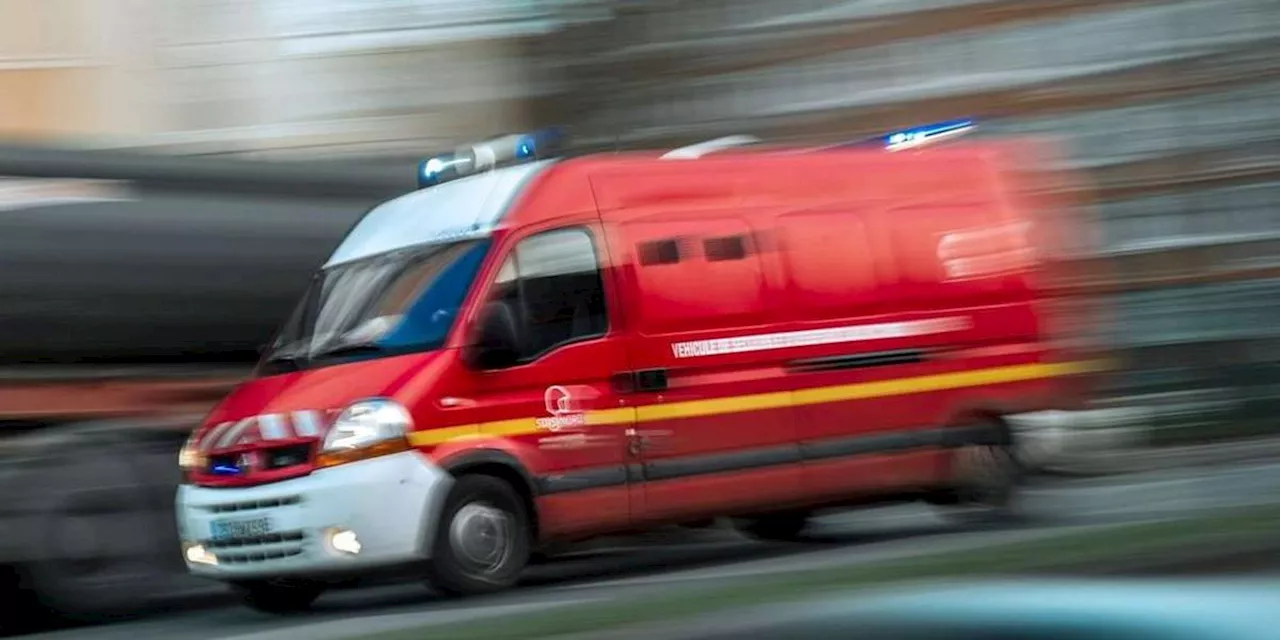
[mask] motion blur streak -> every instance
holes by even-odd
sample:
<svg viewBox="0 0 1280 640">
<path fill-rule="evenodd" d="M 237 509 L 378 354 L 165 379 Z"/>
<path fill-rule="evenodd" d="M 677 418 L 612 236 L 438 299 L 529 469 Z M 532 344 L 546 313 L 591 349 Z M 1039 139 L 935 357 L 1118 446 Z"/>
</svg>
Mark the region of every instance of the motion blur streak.
<svg viewBox="0 0 1280 640">
<path fill-rule="evenodd" d="M 245 376 L 339 238 L 374 204 L 414 188 L 417 162 L 471 140 L 551 125 L 566 125 L 580 150 L 669 149 L 728 136 L 753 136 L 766 143 L 843 144 L 926 123 L 972 118 L 978 127 L 963 139 L 1024 138 L 1051 142 L 1059 154 L 1027 160 L 1020 193 L 1042 211 L 1036 246 L 1054 260 L 1052 317 L 1069 348 L 1117 363 L 1116 370 L 1091 378 L 1088 410 L 1018 417 L 1022 461 L 1036 474 L 1090 475 L 1167 468 L 1179 490 L 1153 496 L 1121 476 L 1103 481 L 1115 512 L 1153 500 L 1168 514 L 1274 490 L 1226 468 L 1210 482 L 1183 468 L 1280 456 L 1280 140 L 1280 9 L 1275 0 L 717 0 L 512 2 L 500 0 L 278 0 L 206 2 L 159 0 L 0 0 L 0 484 L 0 624 L 27 629 L 39 613 L 90 621 L 147 611 L 174 595 L 211 605 L 208 586 L 186 578 L 172 510 L 179 449 L 201 415 Z M 218 610 L 199 620 L 210 638 L 235 615 Z M 751 553 L 735 541 L 711 555 L 719 561 Z M 1088 226 L 1057 223 L 1085 217 L 1097 233 L 1066 234 Z M 74 635 L 109 634 L 111 627 L 89 627 Z"/>
</svg>

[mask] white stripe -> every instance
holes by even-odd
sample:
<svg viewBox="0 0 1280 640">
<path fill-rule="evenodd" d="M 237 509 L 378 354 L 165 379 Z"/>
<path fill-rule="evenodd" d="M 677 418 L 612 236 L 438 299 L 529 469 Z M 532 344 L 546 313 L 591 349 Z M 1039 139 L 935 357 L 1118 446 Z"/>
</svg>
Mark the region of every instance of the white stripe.
<svg viewBox="0 0 1280 640">
<path fill-rule="evenodd" d="M 918 336 L 962 330 L 970 326 L 970 319 L 960 317 L 949 317 L 923 320 L 839 327 L 811 330 L 754 335 L 677 343 L 671 345 L 675 358 L 700 357 L 842 343 Z"/>
<path fill-rule="evenodd" d="M 295 430 L 300 437 L 314 437 L 318 436 L 320 432 L 319 425 L 320 420 L 316 411 L 295 411 L 293 414 L 293 421 Z"/>
<path fill-rule="evenodd" d="M 218 447 L 223 448 L 231 446 L 235 443 L 247 428 L 255 419 L 255 417 L 249 417 L 241 420 L 228 430 L 220 440 Z"/>
<path fill-rule="evenodd" d="M 280 414 L 267 414 L 259 417 L 259 423 L 263 438 L 267 440 L 276 440 L 285 439 L 290 436 L 289 431 Z"/>
<path fill-rule="evenodd" d="M 201 443 L 199 448 L 203 452 L 207 452 L 213 448 L 214 444 L 224 430 L 232 426 L 233 422 L 227 421 L 217 425 L 208 432 Z"/>
</svg>

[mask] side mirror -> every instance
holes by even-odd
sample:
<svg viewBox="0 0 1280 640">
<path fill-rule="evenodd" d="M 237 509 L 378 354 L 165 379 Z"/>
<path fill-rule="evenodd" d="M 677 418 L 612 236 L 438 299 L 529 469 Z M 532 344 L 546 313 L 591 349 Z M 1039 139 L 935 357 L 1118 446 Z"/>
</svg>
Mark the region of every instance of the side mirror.
<svg viewBox="0 0 1280 640">
<path fill-rule="evenodd" d="M 488 370 L 510 367 L 518 362 L 520 352 L 516 317 L 510 305 L 502 302 L 491 302 L 484 307 L 479 318 L 473 343 L 468 346 L 464 355 L 469 365 L 477 369 Z"/>
</svg>

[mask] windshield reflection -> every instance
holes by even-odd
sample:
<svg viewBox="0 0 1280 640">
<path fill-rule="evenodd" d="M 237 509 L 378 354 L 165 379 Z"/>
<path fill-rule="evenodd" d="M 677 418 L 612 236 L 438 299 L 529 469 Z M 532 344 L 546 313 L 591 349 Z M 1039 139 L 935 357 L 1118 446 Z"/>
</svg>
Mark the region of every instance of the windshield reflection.
<svg viewBox="0 0 1280 640">
<path fill-rule="evenodd" d="M 320 270 L 292 316 L 269 349 L 259 369 L 263 375 L 350 359 L 385 356 L 439 348 L 444 342 L 490 244 L 484 239 L 415 247 L 381 254 Z"/>
</svg>

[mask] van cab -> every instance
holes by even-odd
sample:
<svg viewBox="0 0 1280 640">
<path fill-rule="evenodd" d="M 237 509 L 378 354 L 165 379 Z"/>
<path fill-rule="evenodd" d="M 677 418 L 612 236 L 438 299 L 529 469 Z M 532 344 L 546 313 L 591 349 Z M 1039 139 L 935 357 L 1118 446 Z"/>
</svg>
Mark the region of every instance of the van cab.
<svg viewBox="0 0 1280 640">
<path fill-rule="evenodd" d="M 195 431 L 181 454 L 185 479 L 176 499 L 185 558 L 192 573 L 234 584 L 249 605 L 272 612 L 304 608 L 333 584 L 390 570 L 404 570 L 451 594 L 473 594 L 513 586 L 532 553 L 558 543 L 726 516 L 759 539 L 796 538 L 815 510 L 893 500 L 925 500 L 961 514 L 1010 514 L 1020 471 L 1006 415 L 1066 407 L 1075 400 L 1069 378 L 1088 367 L 1054 345 L 1038 250 L 1058 231 L 1041 224 L 1016 185 L 1016 147 L 987 142 L 893 152 L 881 146 L 804 150 L 746 147 L 694 154 L 620 153 L 556 159 L 533 151 L 535 139 L 515 138 L 506 159 L 493 145 L 423 163 L 424 188 L 374 207 L 350 232 L 315 276 L 251 379 L 234 390 Z"/>
</svg>

